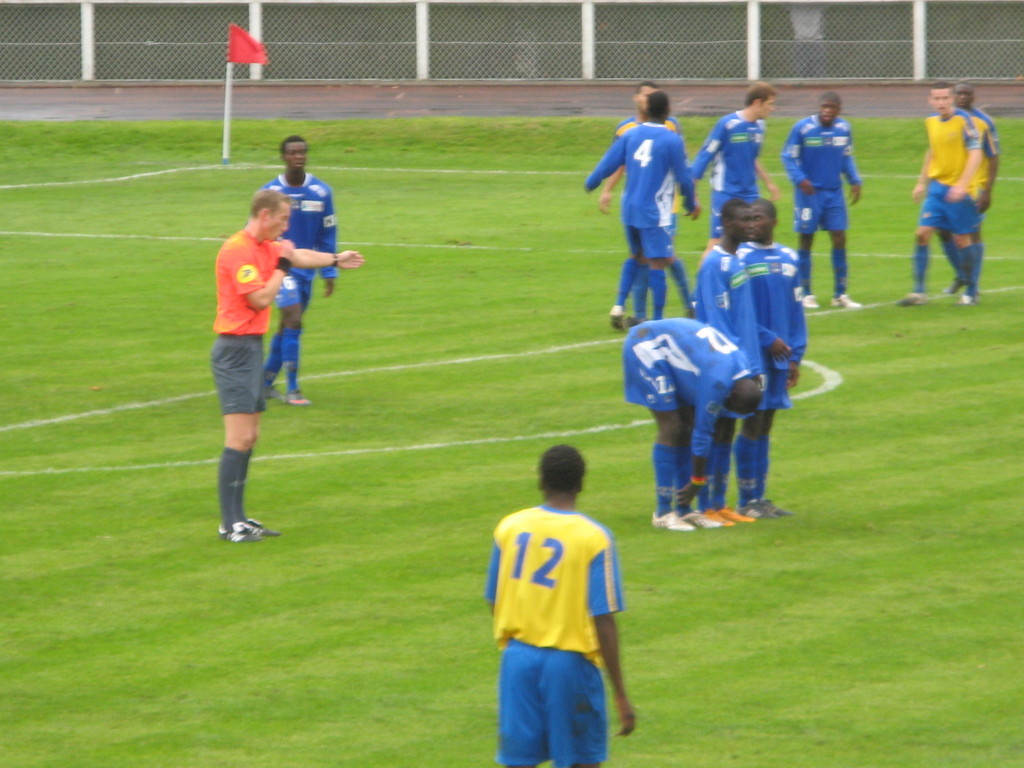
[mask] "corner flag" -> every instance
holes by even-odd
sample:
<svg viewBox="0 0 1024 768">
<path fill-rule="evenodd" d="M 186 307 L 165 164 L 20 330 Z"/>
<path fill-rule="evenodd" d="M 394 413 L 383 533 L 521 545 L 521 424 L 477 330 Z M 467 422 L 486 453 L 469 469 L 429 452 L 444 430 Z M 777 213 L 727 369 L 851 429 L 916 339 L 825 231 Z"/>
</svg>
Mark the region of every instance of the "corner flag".
<svg viewBox="0 0 1024 768">
<path fill-rule="evenodd" d="M 264 47 L 261 42 L 252 37 L 246 30 L 232 23 L 229 23 L 225 89 L 224 124 L 223 130 L 222 165 L 229 164 L 230 150 L 231 91 L 232 87 L 233 64 L 253 64 L 266 65 L 268 61 Z"/>
<path fill-rule="evenodd" d="M 266 53 L 263 45 L 249 34 L 246 30 L 232 23 L 229 27 L 227 61 L 231 63 L 256 64 L 268 64 Z"/>
</svg>

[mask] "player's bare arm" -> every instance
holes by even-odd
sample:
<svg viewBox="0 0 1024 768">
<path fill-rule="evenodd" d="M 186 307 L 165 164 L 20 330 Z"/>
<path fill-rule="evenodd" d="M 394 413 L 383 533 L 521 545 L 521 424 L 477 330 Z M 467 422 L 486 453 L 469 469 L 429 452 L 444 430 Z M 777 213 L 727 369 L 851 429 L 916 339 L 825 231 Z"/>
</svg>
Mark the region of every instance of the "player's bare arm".
<svg viewBox="0 0 1024 768">
<path fill-rule="evenodd" d="M 967 196 L 970 183 L 981 164 L 983 156 L 982 151 L 980 148 L 969 150 L 968 158 L 961 176 L 958 180 L 956 184 L 951 187 L 947 193 L 946 198 L 949 202 L 957 202 L 963 199 Z"/>
<path fill-rule="evenodd" d="M 605 214 L 609 213 L 613 190 L 625 172 L 625 166 L 621 166 L 618 170 L 608 177 L 602 190 L 599 200 L 599 210 Z"/>
<path fill-rule="evenodd" d="M 609 680 L 612 685 L 615 705 L 619 716 L 620 728 L 616 735 L 627 736 L 635 730 L 636 717 L 626 691 L 620 660 L 618 634 L 614 614 L 610 613 L 594 617 L 595 627 L 602 657 Z"/>
<path fill-rule="evenodd" d="M 912 192 L 912 196 L 915 203 L 921 203 L 924 197 L 928 181 L 928 169 L 931 159 L 931 152 L 930 149 L 925 152 L 921 171 L 917 182 Z"/>
<path fill-rule="evenodd" d="M 775 185 L 770 176 L 766 171 L 759 160 L 755 160 L 754 163 L 756 174 L 763 182 L 768 190 L 770 199 L 774 201 L 779 199 L 781 195 L 779 188 Z"/>
<path fill-rule="evenodd" d="M 307 249 L 295 249 L 291 259 L 294 265 L 301 268 L 316 268 L 330 266 L 334 266 L 341 269 L 353 269 L 362 266 L 365 262 L 365 258 L 360 252 L 352 250 L 346 250 L 336 254 L 332 253 L 315 251 Z"/>
</svg>

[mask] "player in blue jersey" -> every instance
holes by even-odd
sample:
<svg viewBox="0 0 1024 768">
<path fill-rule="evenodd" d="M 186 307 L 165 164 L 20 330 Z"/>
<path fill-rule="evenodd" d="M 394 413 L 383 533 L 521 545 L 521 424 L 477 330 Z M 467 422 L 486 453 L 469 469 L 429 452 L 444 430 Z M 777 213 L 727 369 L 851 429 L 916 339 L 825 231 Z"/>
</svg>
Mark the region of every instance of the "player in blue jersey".
<svg viewBox="0 0 1024 768">
<path fill-rule="evenodd" d="M 737 198 L 749 202 L 759 198 L 758 178 L 764 183 L 772 200 L 778 199 L 780 192 L 758 159 L 765 132 L 765 121 L 775 109 L 776 91 L 770 84 L 759 82 L 747 89 L 744 108 L 721 118 L 711 131 L 693 162 L 691 171 L 694 181 L 700 180 L 710 167 L 711 203 L 710 236 L 704 256 L 718 243 L 722 235 L 721 209 L 728 200 Z"/>
<path fill-rule="evenodd" d="M 323 182 L 305 171 L 308 147 L 303 137 L 292 135 L 281 142 L 281 156 L 285 163 L 285 172 L 262 187 L 278 190 L 292 198 L 292 211 L 288 229 L 283 236 L 297 247 L 327 252 L 336 252 L 336 219 L 331 188 Z M 291 269 L 275 299 L 281 318 L 280 328 L 272 339 L 265 367 L 265 397 L 283 400 L 287 404 L 303 406 L 312 404 L 301 392 L 298 378 L 303 316 L 310 302 L 316 269 Z M 333 295 L 338 271 L 331 266 L 318 270 L 325 283 L 324 298 Z M 273 384 L 282 366 L 286 371 L 287 389 L 283 395 Z"/>
<path fill-rule="evenodd" d="M 591 192 L 605 179 L 626 165 L 626 185 L 622 200 L 622 218 L 630 253 L 645 259 L 650 269 L 648 278 L 654 320 L 662 317 L 666 300 L 665 268 L 673 258 L 673 206 L 677 183 L 682 194 L 684 209 L 690 218 L 696 218 L 701 210 L 694 196 L 682 137 L 664 126 L 670 110 L 668 97 L 659 90 L 647 95 L 647 109 L 649 121 L 625 133 L 611 146 L 585 182 L 585 190 Z"/>
<path fill-rule="evenodd" d="M 612 327 L 620 330 L 646 320 L 646 312 L 648 281 L 648 265 L 631 253 L 622 264 L 618 292 L 610 316 Z M 649 94 L 658 90 L 658 86 L 652 81 L 644 81 L 639 84 L 633 97 L 636 112 L 634 116 L 624 119 L 616 126 L 613 141 L 618 139 L 623 134 L 648 120 L 646 99 Z M 668 270 L 677 286 L 685 314 L 692 312 L 689 284 L 682 260 L 677 257 L 669 261 Z M 612 192 L 626 170 L 622 167 L 606 179 L 599 201 L 599 208 L 602 213 L 608 213 L 611 206 Z M 682 130 L 677 120 L 670 116 L 665 121 L 665 126 L 682 136 Z M 632 293 L 634 317 L 626 318 L 624 307 L 627 297 Z M 673 204 L 673 235 L 677 222 L 676 215 L 681 206 L 678 196 Z"/>
<path fill-rule="evenodd" d="M 624 609 L 620 570 L 612 533 L 576 509 L 577 497 L 582 490 L 585 467 L 583 457 L 572 446 L 560 445 L 548 449 L 540 459 L 539 480 L 545 503 L 506 516 L 495 529 L 485 595 L 492 608 L 494 636 L 502 650 L 499 678 L 499 746 L 496 762 L 509 766 L 533 766 L 551 759 L 558 768 L 599 766 L 607 757 L 608 729 L 601 664 L 611 682 L 620 723 L 619 735 L 627 735 L 635 729 L 635 715 L 627 694 L 620 662 L 618 633 L 614 614 Z"/>
<path fill-rule="evenodd" d="M 782 153 L 782 162 L 794 187 L 794 231 L 799 234 L 799 257 L 805 308 L 819 308 L 811 286 L 811 251 L 815 232 L 821 228 L 829 233 L 832 246 L 831 257 L 834 279 L 832 303 L 832 307 L 859 308 L 863 306 L 849 298 L 847 291 L 848 269 L 847 265 L 846 236 L 848 217 L 843 191 L 844 176 L 850 188 L 850 203 L 855 204 L 860 198 L 862 183 L 854 162 L 852 130 L 848 122 L 840 118 L 841 98 L 835 91 L 828 91 L 821 96 L 818 113 L 797 122 L 791 130 Z"/>
<path fill-rule="evenodd" d="M 970 242 L 974 247 L 973 260 L 968 266 L 959 262 L 959 255 L 951 232 L 940 228 L 938 232 L 943 250 L 954 270 L 955 276 L 953 283 L 942 292 L 955 295 L 962 287 L 968 289 L 960 299 L 960 304 L 976 304 L 979 296 L 978 286 L 984 254 L 984 245 L 981 233 L 981 225 L 991 204 L 992 192 L 998 172 L 1001 148 L 995 124 L 991 117 L 980 109 L 974 109 L 974 88 L 970 83 L 958 82 L 953 90 L 956 107 L 971 116 L 980 136 L 983 153 L 982 161 L 977 173 L 978 183 L 975 200 L 975 204 L 979 214 L 979 228 L 970 234 Z"/>
<path fill-rule="evenodd" d="M 979 246 L 972 243 L 970 235 L 980 228 L 980 216 L 974 199 L 981 184 L 977 174 L 984 158 L 980 135 L 971 116 L 956 107 L 950 83 L 938 82 L 930 87 L 929 102 L 935 113 L 924 120 L 929 143 L 918 181 L 913 190 L 913 199 L 922 205 L 915 237 L 913 260 L 913 291 L 898 302 L 898 306 L 919 306 L 927 303 L 926 280 L 931 235 L 938 229 L 946 229 L 953 233 L 956 265 L 974 264 Z M 969 297 L 967 304 L 977 303 Z"/>
<path fill-rule="evenodd" d="M 652 522 L 654 527 L 677 531 L 720 527 L 723 523 L 692 511 L 691 501 L 706 483 L 717 420 L 726 411 L 744 415 L 752 413 L 761 399 L 760 383 L 751 375 L 746 356 L 729 338 L 716 329 L 694 320 L 678 318 L 647 322 L 633 328 L 627 336 L 623 351 L 625 401 L 649 408 L 656 422 L 657 434 L 652 453 L 656 491 L 656 507 Z"/>
<path fill-rule="evenodd" d="M 749 239 L 749 230 L 752 220 L 750 205 L 742 199 L 733 199 L 721 206 L 722 236 L 698 269 L 695 306 L 697 319 L 715 328 L 736 345 L 745 355 L 752 375 L 762 374 L 761 347 L 774 344 L 773 339 L 765 337 L 756 320 L 753 301 L 744 262 L 737 252 L 741 243 Z M 742 522 L 754 522 L 754 518 L 742 515 L 725 504 L 737 414 L 725 412 L 716 425 L 708 472 L 708 485 L 700 491 L 699 507 L 705 515 L 726 525 Z M 784 350 L 776 344 L 772 354 L 779 354 Z"/>
<path fill-rule="evenodd" d="M 776 350 L 788 349 L 788 354 L 774 354 L 771 346 L 762 346 L 761 361 L 765 376 L 763 397 L 756 413 L 744 420 L 735 444 L 735 454 L 739 513 L 753 518 L 771 518 L 792 514 L 773 504 L 765 495 L 770 449 L 770 435 L 776 410 L 790 408 L 792 404 L 788 392 L 799 380 L 800 366 L 808 343 L 798 256 L 792 249 L 774 243 L 774 230 L 777 220 L 775 205 L 763 198 L 751 204 L 751 241 L 742 245 L 737 253 L 744 261 L 755 309 L 755 316 L 762 333 L 762 341 L 770 336 L 778 340 Z"/>
</svg>

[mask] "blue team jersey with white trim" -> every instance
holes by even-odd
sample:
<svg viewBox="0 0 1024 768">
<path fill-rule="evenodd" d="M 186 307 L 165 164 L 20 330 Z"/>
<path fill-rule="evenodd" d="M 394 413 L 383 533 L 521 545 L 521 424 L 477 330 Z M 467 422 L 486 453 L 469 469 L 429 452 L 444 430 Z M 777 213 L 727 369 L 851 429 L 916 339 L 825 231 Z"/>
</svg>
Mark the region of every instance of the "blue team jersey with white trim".
<svg viewBox="0 0 1024 768">
<path fill-rule="evenodd" d="M 828 128 L 822 124 L 818 115 L 812 115 L 796 123 L 790 131 L 781 156 L 783 164 L 791 181 L 796 185 L 807 179 L 818 189 L 841 189 L 843 176 L 850 185 L 860 185 L 861 181 L 854 162 L 852 129 L 847 121 L 838 118 Z"/>
<path fill-rule="evenodd" d="M 496 526 L 484 597 L 494 605 L 494 636 L 502 648 L 511 638 L 538 647 L 580 652 L 597 661 L 600 649 L 593 617 L 624 610 L 621 577 L 613 536 L 608 529 L 583 514 L 541 506 L 525 509 L 507 516 Z"/>
<path fill-rule="evenodd" d="M 700 265 L 697 276 L 697 284 L 695 294 L 695 315 L 697 320 L 713 327 L 720 331 L 743 351 L 753 374 L 762 374 L 761 359 L 761 340 L 754 312 L 753 300 L 743 259 L 737 254 L 729 254 L 717 244 Z"/>
<path fill-rule="evenodd" d="M 621 166 L 626 165 L 626 184 L 620 205 L 623 224 L 639 228 L 667 227 L 672 225 L 672 209 L 677 183 L 684 199 L 684 208 L 688 213 L 694 206 L 693 184 L 688 169 L 684 142 L 681 136 L 663 124 L 645 123 L 626 132 L 615 141 L 586 180 L 585 187 L 590 192 Z"/>
<path fill-rule="evenodd" d="M 288 184 L 283 175 L 267 183 L 263 188 L 278 190 L 292 199 L 292 209 L 288 228 L 282 237 L 293 242 L 296 247 L 331 253 L 336 253 L 337 231 L 332 191 L 328 185 L 314 176 L 307 173 L 302 186 L 294 187 Z M 291 273 L 311 280 L 315 273 L 314 269 L 292 268 Z M 337 278 L 337 268 L 325 267 L 319 271 L 322 278 Z"/>
<path fill-rule="evenodd" d="M 691 449 L 694 456 L 707 457 L 710 453 L 715 423 L 736 380 L 751 376 L 746 355 L 720 331 L 694 320 L 683 318 L 673 318 L 643 323 L 633 328 L 627 336 L 623 350 L 623 365 L 627 401 L 659 411 L 675 410 L 682 405 L 694 406 L 694 424 L 691 436 Z M 643 387 L 632 385 L 646 382 Z"/>
<path fill-rule="evenodd" d="M 788 369 L 789 361 L 800 363 L 806 349 L 808 337 L 802 300 L 803 296 L 798 269 L 799 261 L 797 253 L 790 248 L 774 243 L 768 246 L 755 243 L 744 243 L 738 251 L 745 264 L 754 305 L 755 317 L 760 329 L 762 342 L 761 358 L 764 368 Z M 780 338 L 792 349 L 788 360 L 775 360 L 765 349 L 775 338 Z"/>
<path fill-rule="evenodd" d="M 721 118 L 712 130 L 696 157 L 690 169 L 694 180 L 701 179 L 710 164 L 711 168 L 711 186 L 713 190 L 724 193 L 730 197 L 749 199 L 759 196 L 755 165 L 765 133 L 765 120 L 748 121 L 737 111 Z"/>
</svg>

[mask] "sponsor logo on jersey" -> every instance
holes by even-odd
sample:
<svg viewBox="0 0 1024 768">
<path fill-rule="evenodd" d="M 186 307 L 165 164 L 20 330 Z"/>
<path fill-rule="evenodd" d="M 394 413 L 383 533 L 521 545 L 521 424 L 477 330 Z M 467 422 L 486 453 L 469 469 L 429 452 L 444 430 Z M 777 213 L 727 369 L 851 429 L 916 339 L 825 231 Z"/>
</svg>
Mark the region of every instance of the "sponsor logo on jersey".
<svg viewBox="0 0 1024 768">
<path fill-rule="evenodd" d="M 745 132 L 739 133 L 731 134 L 729 138 L 730 143 L 745 143 L 750 141 L 750 134 Z"/>
<path fill-rule="evenodd" d="M 809 147 L 819 147 L 825 145 L 824 137 L 820 136 L 810 136 L 805 138 L 805 144 Z"/>
<path fill-rule="evenodd" d="M 258 272 L 254 266 L 246 264 L 240 267 L 236 274 L 236 280 L 238 283 L 245 284 L 249 283 L 258 278 Z"/>
<path fill-rule="evenodd" d="M 336 227 L 336 215 L 329 215 L 324 217 L 323 221 L 323 225 L 325 228 Z"/>
<path fill-rule="evenodd" d="M 746 273 L 752 277 L 767 275 L 769 271 L 774 272 L 778 272 L 777 264 L 767 264 L 761 261 L 760 263 L 748 264 L 746 268 Z"/>
<path fill-rule="evenodd" d="M 301 212 L 322 212 L 324 209 L 324 205 L 323 201 L 313 200 L 302 200 L 300 206 Z"/>
<path fill-rule="evenodd" d="M 715 295 L 715 302 L 716 306 L 724 310 L 728 310 L 730 307 L 730 297 L 727 292 Z"/>
<path fill-rule="evenodd" d="M 847 146 L 850 140 L 848 136 L 834 136 L 833 139 L 833 145 L 838 146 Z"/>
</svg>

